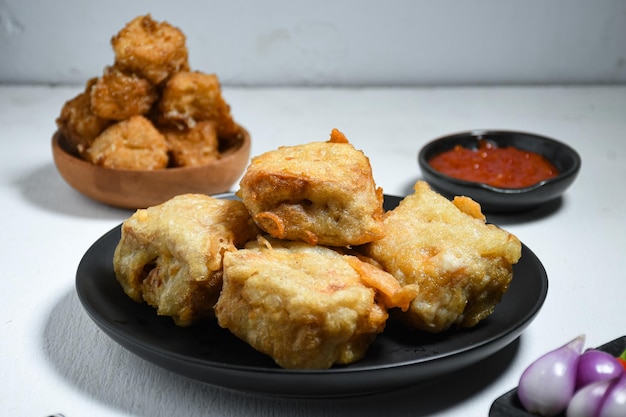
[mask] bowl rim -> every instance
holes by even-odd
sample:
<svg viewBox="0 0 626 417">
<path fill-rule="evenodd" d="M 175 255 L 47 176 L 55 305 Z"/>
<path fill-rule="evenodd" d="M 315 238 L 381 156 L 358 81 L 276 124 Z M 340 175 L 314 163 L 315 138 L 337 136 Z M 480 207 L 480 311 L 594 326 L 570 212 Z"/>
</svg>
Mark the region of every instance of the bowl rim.
<svg viewBox="0 0 626 417">
<path fill-rule="evenodd" d="M 241 140 L 238 141 L 237 145 L 227 148 L 224 152 L 220 152 L 220 158 L 207 164 L 184 167 L 171 167 L 149 170 L 144 170 L 121 169 L 105 167 L 94 164 L 67 150 L 63 143 L 62 138 L 66 137 L 60 129 L 55 131 L 52 137 L 52 148 L 61 152 L 64 157 L 72 160 L 72 162 L 81 165 L 86 168 L 89 167 L 94 170 L 98 170 L 115 172 L 120 174 L 127 173 L 135 175 L 164 175 L 176 173 L 183 174 L 187 172 L 205 168 L 210 166 L 213 167 L 226 164 L 231 159 L 235 158 L 240 151 L 250 147 L 251 140 L 249 132 L 243 126 L 239 126 L 241 134 Z"/>
<path fill-rule="evenodd" d="M 582 164 L 581 158 L 577 151 L 570 146 L 558 140 L 544 135 L 526 131 L 499 129 L 474 129 L 443 135 L 438 137 L 427 142 L 420 150 L 418 154 L 418 162 L 421 168 L 426 171 L 431 175 L 436 177 L 443 181 L 447 181 L 457 185 L 469 188 L 478 188 L 494 192 L 500 194 L 524 194 L 553 183 L 560 182 L 567 178 L 577 174 Z M 459 179 L 447 175 L 433 168 L 427 159 L 427 155 L 432 148 L 443 141 L 448 141 L 454 143 L 462 138 L 474 137 L 478 138 L 485 135 L 501 136 L 514 135 L 521 135 L 548 143 L 562 151 L 566 152 L 573 162 L 566 170 L 562 171 L 555 177 L 540 181 L 528 187 L 516 188 L 506 188 L 498 187 L 479 182 Z M 543 156 L 550 160 L 547 156 Z"/>
</svg>

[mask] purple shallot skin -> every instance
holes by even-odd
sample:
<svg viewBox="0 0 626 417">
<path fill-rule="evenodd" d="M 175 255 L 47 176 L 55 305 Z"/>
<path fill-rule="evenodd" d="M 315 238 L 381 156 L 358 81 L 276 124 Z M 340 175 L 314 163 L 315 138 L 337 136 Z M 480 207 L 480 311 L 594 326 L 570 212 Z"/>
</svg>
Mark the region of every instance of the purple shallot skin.
<svg viewBox="0 0 626 417">
<path fill-rule="evenodd" d="M 578 389 L 568 405 L 566 412 L 566 417 L 596 417 L 602 405 L 604 396 L 611 385 L 614 382 L 610 380 L 600 380 Z"/>
<path fill-rule="evenodd" d="M 620 376 L 624 373 L 624 369 L 614 356 L 606 352 L 594 349 L 588 349 L 580 355 L 578 366 L 576 380 L 576 387 L 579 389 L 590 384 L 598 381 L 614 379 Z"/>
<path fill-rule="evenodd" d="M 623 373 L 620 377 L 611 384 L 603 398 L 602 404 L 597 417 L 622 417 L 626 416 L 626 373 Z"/>
<path fill-rule="evenodd" d="M 576 386 L 576 377 L 579 358 L 582 352 L 586 336 L 581 335 L 559 348 L 545 354 L 535 361 L 525 370 L 520 379 L 518 389 L 518 396 L 522 405 L 526 410 L 537 415 L 547 417 L 555 416 L 564 411 L 567 407 L 574 394 Z"/>
</svg>

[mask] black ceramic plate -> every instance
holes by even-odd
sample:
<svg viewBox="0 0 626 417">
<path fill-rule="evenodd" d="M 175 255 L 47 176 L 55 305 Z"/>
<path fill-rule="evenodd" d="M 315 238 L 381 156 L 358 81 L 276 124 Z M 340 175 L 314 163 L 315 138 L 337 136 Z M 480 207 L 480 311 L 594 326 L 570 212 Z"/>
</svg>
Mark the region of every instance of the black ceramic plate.
<svg viewBox="0 0 626 417">
<path fill-rule="evenodd" d="M 492 417 L 535 417 L 538 415 L 525 411 L 520 402 L 517 395 L 517 388 L 515 388 L 498 398 L 491 406 L 489 416 Z M 617 357 L 626 349 L 626 336 L 623 336 L 596 348 Z M 562 413 L 555 417 L 565 417 L 565 413 Z"/>
<path fill-rule="evenodd" d="M 76 287 L 79 298 L 88 314 L 103 331 L 122 346 L 142 358 L 176 373 L 215 385 L 243 391 L 282 396 L 345 396 L 384 391 L 419 382 L 456 370 L 485 358 L 506 346 L 518 337 L 539 312 L 547 294 L 548 282 L 546 273 L 540 261 L 529 248 L 523 245 L 521 261 L 514 266 L 514 277 L 509 290 L 492 315 L 474 328 L 465 330 L 452 330 L 438 335 L 412 334 L 391 323 L 370 347 L 364 359 L 356 363 L 327 370 L 288 370 L 279 368 L 270 358 L 256 351 L 213 322 L 207 322 L 187 328 L 176 327 L 170 318 L 157 316 L 154 309 L 146 304 L 135 303 L 124 294 L 114 275 L 112 264 L 113 253 L 120 238 L 120 225 L 97 240 L 86 252 L 77 269 Z M 401 198 L 385 196 L 385 208 L 389 209 L 397 205 Z"/>
<path fill-rule="evenodd" d="M 526 132 L 490 130 L 476 130 L 452 134 L 434 140 L 425 145 L 418 154 L 418 163 L 425 180 L 435 189 L 450 198 L 459 195 L 469 196 L 481 204 L 483 211 L 488 212 L 513 212 L 531 209 L 560 197 L 563 193 L 573 182 L 577 176 L 581 166 L 581 159 L 577 152 L 567 145 L 549 137 Z M 540 154 L 554 164 L 559 172 L 558 176 L 525 188 L 513 189 L 500 188 L 481 183 L 462 180 L 450 177 L 432 168 L 428 161 L 436 155 L 449 150 L 459 145 L 469 149 L 477 149 L 480 140 L 486 140 L 495 144 L 500 147 L 511 147 Z"/>
</svg>

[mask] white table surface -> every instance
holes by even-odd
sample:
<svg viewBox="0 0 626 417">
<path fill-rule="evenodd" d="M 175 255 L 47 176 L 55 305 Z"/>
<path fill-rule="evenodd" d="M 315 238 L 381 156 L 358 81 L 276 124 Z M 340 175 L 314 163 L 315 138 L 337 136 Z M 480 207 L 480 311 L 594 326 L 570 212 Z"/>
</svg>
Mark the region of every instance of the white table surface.
<svg viewBox="0 0 626 417">
<path fill-rule="evenodd" d="M 536 210 L 525 215 L 487 218 L 517 235 L 541 259 L 549 277 L 549 292 L 542 310 L 518 340 L 492 357 L 425 386 L 409 387 L 378 395 L 330 400 L 269 398 L 232 391 L 189 380 L 151 364 L 124 350 L 96 327 L 83 310 L 74 290 L 75 272 L 80 259 L 91 244 L 130 215 L 130 211 L 112 208 L 90 200 L 71 189 L 58 174 L 51 159 L 50 139 L 55 127 L 54 121 L 65 101 L 78 93 L 81 87 L 0 86 L 0 140 L 3 147 L 0 168 L 0 212 L 2 220 L 0 298 L 0 407 L 4 415 L 38 417 L 62 412 L 66 417 L 131 416 L 280 416 L 299 417 L 344 415 L 365 416 L 487 416 L 492 401 L 515 385 L 528 362 L 584 332 L 591 347 L 626 334 L 624 296 L 626 292 L 626 185 L 626 86 L 506 88 L 342 89 L 264 89 L 224 88 L 235 118 L 253 134 L 252 155 L 286 145 L 326 139 L 334 126 L 343 131 L 354 145 L 370 157 L 376 181 L 387 194 L 406 195 L 420 175 L 415 157 L 420 147 L 435 136 L 475 128 L 519 129 L 544 134 L 568 143 L 580 153 L 583 163 L 579 176 L 555 210 Z"/>
</svg>

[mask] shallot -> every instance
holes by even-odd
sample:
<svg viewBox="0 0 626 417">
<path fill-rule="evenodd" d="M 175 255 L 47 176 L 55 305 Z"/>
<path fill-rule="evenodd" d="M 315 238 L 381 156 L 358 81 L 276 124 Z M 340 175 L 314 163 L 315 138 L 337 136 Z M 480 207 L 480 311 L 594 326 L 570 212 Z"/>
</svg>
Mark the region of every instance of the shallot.
<svg viewBox="0 0 626 417">
<path fill-rule="evenodd" d="M 622 417 L 626 416 L 626 374 L 622 374 L 622 376 L 613 383 L 608 389 L 603 398 L 599 413 L 596 415 L 599 417 Z"/>
<path fill-rule="evenodd" d="M 520 379 L 518 389 L 518 396 L 521 403 L 526 410 L 537 415 L 548 417 L 555 416 L 566 409 L 575 392 L 578 361 L 583 349 L 585 339 L 585 335 L 581 335 L 559 348 L 545 354 L 532 363 L 523 373 Z"/>
<path fill-rule="evenodd" d="M 616 378 L 594 382 L 578 390 L 570 402 L 567 409 L 566 417 L 622 417 L 626 416 L 626 374 Z"/>
<path fill-rule="evenodd" d="M 610 386 L 614 382 L 611 380 L 602 380 L 590 384 L 579 389 L 572 398 L 567 408 L 566 415 L 568 417 L 596 417 L 602 405 L 604 396 Z"/>
<path fill-rule="evenodd" d="M 612 379 L 621 376 L 624 370 L 616 357 L 606 352 L 594 349 L 588 349 L 580 355 L 578 366 L 576 381 L 576 385 L 577 389 L 581 388 L 596 381 Z"/>
</svg>

